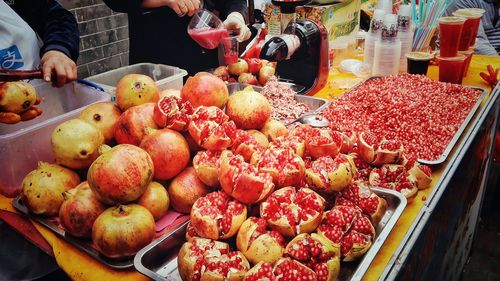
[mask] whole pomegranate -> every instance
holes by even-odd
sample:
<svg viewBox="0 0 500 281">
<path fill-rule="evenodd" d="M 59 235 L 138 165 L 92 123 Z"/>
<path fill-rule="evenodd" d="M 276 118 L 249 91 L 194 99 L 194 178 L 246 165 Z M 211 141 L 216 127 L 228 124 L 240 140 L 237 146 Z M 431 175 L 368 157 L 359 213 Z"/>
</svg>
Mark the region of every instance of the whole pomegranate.
<svg viewBox="0 0 500 281">
<path fill-rule="evenodd" d="M 105 256 L 111 258 L 121 258 L 135 255 L 139 250 L 151 242 L 155 235 L 155 224 L 154 219 L 150 212 L 145 208 L 136 204 L 122 205 L 109 208 L 102 213 L 95 221 L 92 228 L 92 240 L 99 252 Z"/>
<path fill-rule="evenodd" d="M 60 164 L 73 169 L 81 169 L 88 168 L 99 155 L 98 152 L 98 147 L 104 143 L 104 137 L 100 130 L 91 124 L 81 119 L 71 119 L 57 126 L 52 132 L 51 139 L 52 150 L 57 164 Z"/>
<path fill-rule="evenodd" d="M 86 121 L 94 126 L 101 131 L 104 137 L 106 143 L 110 143 L 114 138 L 115 127 L 120 117 L 121 113 L 120 109 L 114 103 L 110 102 L 100 102 L 88 106 L 80 113 L 79 118 Z"/>
<path fill-rule="evenodd" d="M 214 75 L 206 72 L 198 72 L 195 76 L 189 77 L 181 91 L 181 98 L 190 102 L 194 108 L 202 105 L 207 106 L 215 106 L 222 109 L 226 104 L 229 94 L 226 84 L 221 79 Z"/>
<path fill-rule="evenodd" d="M 0 83 L 0 111 L 10 112 L 20 114 L 24 112 L 30 108 L 35 104 L 37 98 L 35 89 L 31 84 L 24 82 L 18 81 L 20 82 L 8 82 Z"/>
<path fill-rule="evenodd" d="M 236 92 L 230 96 L 226 108 L 226 113 L 230 119 L 234 121 L 237 127 L 241 129 L 261 129 L 264 125 L 271 115 L 271 107 L 266 97 L 255 91 L 250 86 L 244 90 Z"/>
<path fill-rule="evenodd" d="M 130 202 L 139 198 L 144 192 L 149 184 L 152 180 L 154 171 L 153 163 L 150 156 L 141 148 L 131 145 L 118 145 L 112 148 L 103 146 L 99 149 L 104 153 L 93 162 L 88 171 L 87 178 L 89 185 L 103 203 L 111 205 Z"/>
<path fill-rule="evenodd" d="M 209 190 L 207 186 L 197 177 L 194 167 L 188 167 L 173 179 L 168 187 L 168 191 L 173 209 L 179 212 L 187 214 L 191 212 L 191 208 L 197 199 L 207 194 Z"/>
<path fill-rule="evenodd" d="M 153 114 L 155 105 L 154 103 L 149 103 L 141 105 L 130 108 L 123 113 L 122 114 L 119 119 L 115 129 L 115 138 L 118 144 L 131 144 L 139 146 L 142 140 L 146 134 L 146 128 L 159 129 L 155 122 L 153 118 Z"/>
<path fill-rule="evenodd" d="M 265 85 L 271 76 L 275 75 L 276 70 L 275 69 L 275 68 L 268 64 L 268 65 L 263 66 L 259 71 L 258 76 L 258 80 L 261 85 Z"/>
<path fill-rule="evenodd" d="M 150 211 L 156 221 L 163 217 L 168 211 L 170 200 L 167 192 L 165 188 L 160 183 L 153 181 L 148 186 L 145 192 L 139 198 L 136 203 L 144 207 Z"/>
<path fill-rule="evenodd" d="M 140 146 L 143 149 L 150 155 L 154 165 L 154 179 L 163 180 L 171 179 L 182 171 L 188 165 L 190 158 L 189 146 L 186 140 L 179 132 L 169 129 L 164 129 L 160 130 L 151 130 L 143 139 Z"/>
<path fill-rule="evenodd" d="M 98 199 L 94 192 L 90 188 L 86 180 L 78 185 L 78 186 L 63 193 L 64 199 L 59 211 L 59 217 L 61 224 L 65 229 L 67 233 L 77 237 L 89 237 L 90 239 L 93 224 L 99 215 L 107 209 Z"/>
<path fill-rule="evenodd" d="M 58 214 L 60 207 L 64 200 L 63 193 L 68 190 L 72 189 L 80 183 L 80 179 L 76 173 L 68 169 L 56 164 L 51 164 L 44 162 L 38 162 L 37 168 L 26 175 L 22 182 L 21 198 L 28 209 L 34 214 L 52 216 Z"/>
<path fill-rule="evenodd" d="M 251 129 L 253 130 L 248 130 L 247 132 L 250 136 L 254 137 L 256 141 L 262 145 L 262 146 L 267 148 L 269 145 L 269 141 L 265 134 L 264 135 L 261 131 L 255 130 Z"/>
<path fill-rule="evenodd" d="M 146 103 L 157 102 L 159 98 L 159 90 L 154 81 L 148 76 L 140 74 L 128 74 L 121 78 L 118 83 L 116 89 L 116 100 L 119 107 L 123 110 L 127 110 L 128 108 Z"/>
<path fill-rule="evenodd" d="M 228 81 L 230 74 L 228 68 L 225 66 L 218 66 L 213 72 L 213 74 L 224 81 Z"/>
<path fill-rule="evenodd" d="M 229 65 L 228 68 L 230 74 L 236 76 L 238 76 L 242 74 L 243 73 L 247 73 L 249 67 L 247 62 L 243 59 L 239 58 L 235 63 Z"/>
</svg>

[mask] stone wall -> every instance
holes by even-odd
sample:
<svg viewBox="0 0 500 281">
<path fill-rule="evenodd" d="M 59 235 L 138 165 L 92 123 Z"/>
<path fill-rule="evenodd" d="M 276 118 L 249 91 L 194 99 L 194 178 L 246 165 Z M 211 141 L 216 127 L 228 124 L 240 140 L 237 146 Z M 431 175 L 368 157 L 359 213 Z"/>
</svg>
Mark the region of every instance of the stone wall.
<svg viewBox="0 0 500 281">
<path fill-rule="evenodd" d="M 128 65 L 129 40 L 128 39 L 128 23 L 126 14 L 117 13 L 108 8 L 102 0 L 58 0 L 61 5 L 73 13 L 77 20 L 80 32 L 80 55 L 78 61 L 78 77 L 83 78 Z"/>
</svg>

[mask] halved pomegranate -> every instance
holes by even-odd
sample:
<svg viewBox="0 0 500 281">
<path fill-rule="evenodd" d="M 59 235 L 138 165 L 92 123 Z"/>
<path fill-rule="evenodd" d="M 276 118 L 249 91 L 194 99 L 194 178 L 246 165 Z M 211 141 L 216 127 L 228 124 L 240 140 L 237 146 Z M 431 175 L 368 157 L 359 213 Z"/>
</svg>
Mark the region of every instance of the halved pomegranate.
<svg viewBox="0 0 500 281">
<path fill-rule="evenodd" d="M 208 186 L 213 187 L 219 187 L 219 181 L 218 177 L 220 165 L 220 160 L 222 153 L 226 153 L 229 151 L 208 151 L 200 151 L 194 156 L 193 161 L 193 166 L 199 179 Z"/>
<path fill-rule="evenodd" d="M 388 164 L 397 163 L 400 159 L 403 153 L 403 146 L 400 141 L 393 140 L 381 139 L 374 134 L 366 132 L 364 132 L 359 135 L 358 140 L 359 153 L 362 158 L 368 163 L 372 165 L 379 166 L 384 164 Z"/>
<path fill-rule="evenodd" d="M 306 169 L 306 182 L 314 189 L 320 192 L 331 193 L 341 191 L 351 183 L 356 170 L 351 157 L 344 154 L 339 154 L 334 158 L 327 156 L 321 157 L 311 162 L 310 168 Z"/>
<path fill-rule="evenodd" d="M 268 173 L 260 172 L 256 167 L 245 162 L 241 155 L 235 155 L 229 152 L 222 157 L 219 172 L 219 178 L 220 184 L 224 191 L 226 192 L 234 198 L 246 204 L 249 204 L 259 202 L 265 199 L 274 189 L 273 179 Z"/>
<path fill-rule="evenodd" d="M 360 208 L 362 212 L 370 216 L 374 225 L 376 225 L 379 223 L 386 211 L 388 206 L 386 200 L 375 194 L 365 182 L 361 181 L 353 181 L 349 186 L 344 189 L 336 199 L 336 205 L 346 205 L 351 206 L 350 202 L 351 203 L 356 206 Z"/>
<path fill-rule="evenodd" d="M 344 141 L 344 137 L 338 132 L 332 130 L 328 128 L 314 128 L 310 130 L 306 140 L 306 153 L 314 158 L 319 158 L 325 156 L 335 157 L 340 151 Z"/>
<path fill-rule="evenodd" d="M 159 100 L 156 104 L 154 108 L 153 114 L 153 118 L 156 124 L 161 128 L 167 128 L 178 131 L 186 131 L 191 117 L 194 111 L 194 109 L 189 101 L 182 101 L 179 97 L 173 96 L 165 96 Z"/>
<path fill-rule="evenodd" d="M 289 258 L 280 258 L 273 267 L 271 263 L 265 262 L 260 262 L 245 274 L 244 281 L 259 281 L 263 280 L 270 281 L 290 281 L 309 280 L 313 281 L 318 280 L 315 272 L 303 264 L 299 262 Z"/>
<path fill-rule="evenodd" d="M 190 122 L 188 128 L 190 134 L 198 145 L 208 150 L 221 150 L 225 149 L 233 144 L 237 129 L 234 122 L 230 121 L 228 116 L 220 109 L 214 106 L 207 107 L 203 106 L 199 106 L 193 114 Z"/>
<path fill-rule="evenodd" d="M 297 236 L 291 241 L 288 244 L 285 251 L 286 255 L 296 260 L 301 262 L 313 270 L 317 275 L 317 280 L 326 281 L 332 281 L 337 279 L 340 269 L 340 249 L 334 245 L 332 241 L 316 233 L 308 234 L 304 233 Z"/>
<path fill-rule="evenodd" d="M 290 149 L 296 154 L 301 157 L 305 156 L 304 155 L 305 149 L 305 139 L 302 138 L 297 136 L 287 136 L 283 137 L 279 137 L 270 143 L 270 148 L 279 149 Z"/>
<path fill-rule="evenodd" d="M 346 154 L 350 153 L 357 141 L 357 136 L 355 132 L 353 131 L 349 131 L 345 130 L 347 131 L 341 131 L 339 132 L 342 138 L 342 143 L 340 149 L 340 153 L 342 153 Z"/>
<path fill-rule="evenodd" d="M 373 168 L 374 167 L 369 164 L 360 156 L 359 152 L 359 148 L 357 146 L 352 149 L 350 154 L 349 155 L 352 159 L 357 171 L 358 172 L 354 174 L 353 180 L 359 180 L 368 181 L 369 179 L 369 174 Z"/>
<path fill-rule="evenodd" d="M 250 269 L 250 265 L 244 256 L 239 251 L 231 252 L 228 244 L 222 242 L 201 238 L 194 238 L 190 241 L 184 243 L 179 252 L 178 257 L 178 270 L 182 280 L 188 281 L 209 280 L 232 280 L 230 281 L 242 280 L 245 273 Z"/>
<path fill-rule="evenodd" d="M 413 174 L 408 172 L 403 165 L 391 164 L 386 164 L 378 168 L 374 168 L 371 172 L 369 177 L 369 181 L 370 185 L 375 186 L 379 186 L 385 188 L 391 189 L 401 192 L 407 199 L 410 203 L 417 194 L 418 190 L 417 185 L 417 181 Z"/>
<path fill-rule="evenodd" d="M 426 189 L 431 186 L 430 185 L 432 181 L 432 171 L 429 166 L 424 165 L 417 162 L 415 162 L 413 166 L 408 171 L 415 179 L 417 184 L 417 188 L 420 190 Z"/>
<path fill-rule="evenodd" d="M 300 184 L 303 178 L 305 171 L 305 165 L 303 160 L 291 150 L 287 149 L 269 149 L 264 151 L 253 153 L 251 160 L 251 164 L 255 165 L 259 170 L 261 172 L 268 173 L 272 176 L 274 184 L 278 187 L 291 186 L 296 186 Z"/>
<path fill-rule="evenodd" d="M 325 237 L 331 241 L 340 251 L 343 261 L 352 261 L 360 257 L 366 253 L 371 246 L 375 235 L 375 230 L 369 218 L 361 213 L 356 207 L 342 206 L 335 206 L 332 210 L 324 213 L 322 222 L 318 228 L 318 234 Z"/>
<path fill-rule="evenodd" d="M 265 150 L 265 147 L 261 144 L 252 136 L 246 131 L 242 130 L 238 130 L 236 134 L 235 140 L 231 148 L 234 153 L 243 156 L 245 161 L 249 162 L 252 156 L 256 152 L 261 152 Z"/>
<path fill-rule="evenodd" d="M 193 238 L 198 237 L 199 237 L 195 230 L 192 226 L 191 222 L 189 222 L 186 227 L 186 236 L 185 234 L 186 241 L 191 241 Z"/>
<path fill-rule="evenodd" d="M 276 191 L 265 201 L 260 206 L 260 214 L 262 218 L 266 220 L 270 228 L 279 232 L 286 237 L 294 237 L 298 234 L 303 233 L 310 233 L 314 231 L 321 221 L 321 217 L 324 209 L 325 202 L 324 198 L 312 190 L 307 188 L 302 188 L 296 192 L 295 187 L 285 187 Z"/>
<path fill-rule="evenodd" d="M 201 237 L 215 239 L 226 239 L 235 235 L 243 222 L 247 219 L 247 209 L 245 205 L 233 199 L 223 191 L 209 193 L 205 196 L 198 199 L 193 206 L 191 213 L 191 223 L 197 234 Z"/>
<path fill-rule="evenodd" d="M 258 263 L 259 261 L 268 262 L 274 264 L 283 254 L 285 246 L 285 240 L 281 234 L 275 231 L 271 231 L 267 230 L 267 223 L 263 218 L 250 217 L 242 224 L 237 235 L 236 242 L 238 250 L 242 252 L 249 261 L 254 264 Z"/>
</svg>

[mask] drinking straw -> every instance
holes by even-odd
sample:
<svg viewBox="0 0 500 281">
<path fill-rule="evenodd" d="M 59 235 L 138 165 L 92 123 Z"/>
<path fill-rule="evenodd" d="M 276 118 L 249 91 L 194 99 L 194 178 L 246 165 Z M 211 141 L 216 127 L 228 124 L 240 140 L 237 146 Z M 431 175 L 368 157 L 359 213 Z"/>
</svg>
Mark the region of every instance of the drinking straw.
<svg viewBox="0 0 500 281">
<path fill-rule="evenodd" d="M 419 3 L 418 8 L 415 1 L 411 1 L 412 15 L 412 21 L 416 27 L 413 45 L 413 50 L 419 50 L 425 46 L 429 44 L 438 24 L 440 18 L 444 14 L 446 10 L 449 6 L 454 0 L 420 0 Z"/>
</svg>

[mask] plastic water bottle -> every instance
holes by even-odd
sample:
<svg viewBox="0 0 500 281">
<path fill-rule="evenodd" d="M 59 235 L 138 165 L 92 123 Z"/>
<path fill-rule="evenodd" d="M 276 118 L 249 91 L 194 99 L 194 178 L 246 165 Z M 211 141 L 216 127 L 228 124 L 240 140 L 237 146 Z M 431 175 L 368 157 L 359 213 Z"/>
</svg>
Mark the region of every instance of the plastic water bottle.
<svg viewBox="0 0 500 281">
<path fill-rule="evenodd" d="M 380 9 L 385 11 L 385 14 L 392 14 L 392 8 L 393 4 L 391 3 L 394 1 L 390 0 L 378 0 L 377 3 L 376 9 Z"/>
<path fill-rule="evenodd" d="M 392 75 L 397 75 L 399 71 L 399 67 L 401 54 L 401 41 L 398 40 L 397 35 L 398 31 L 397 24 L 397 15 L 387 14 L 384 18 L 382 26 L 381 39 L 375 42 L 373 67 L 372 71 L 373 75 L 383 76 Z"/>
<path fill-rule="evenodd" d="M 381 9 L 375 9 L 373 17 L 370 26 L 369 30 L 365 37 L 364 54 L 364 62 L 371 71 L 373 66 L 374 52 L 375 42 L 380 39 L 382 24 L 385 15 L 385 11 Z"/>
<path fill-rule="evenodd" d="M 398 38 L 401 43 L 401 52 L 399 72 L 406 72 L 407 68 L 407 63 L 406 54 L 412 51 L 413 39 L 413 30 L 411 26 L 411 13 L 412 13 L 410 5 L 402 5 L 399 7 L 398 18 Z"/>
</svg>

